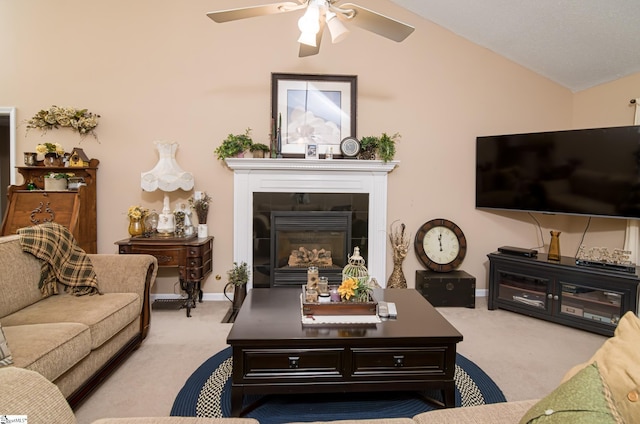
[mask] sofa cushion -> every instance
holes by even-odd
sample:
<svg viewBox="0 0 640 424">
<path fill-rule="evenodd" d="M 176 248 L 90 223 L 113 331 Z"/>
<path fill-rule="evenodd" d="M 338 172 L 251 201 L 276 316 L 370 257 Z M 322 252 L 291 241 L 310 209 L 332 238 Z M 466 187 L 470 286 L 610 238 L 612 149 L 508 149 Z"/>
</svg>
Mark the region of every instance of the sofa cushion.
<svg viewBox="0 0 640 424">
<path fill-rule="evenodd" d="M 140 315 L 141 309 L 140 297 L 134 293 L 107 293 L 102 295 L 84 296 L 80 297 L 62 293 L 57 295 L 48 297 L 23 309 L 3 318 L 2 322 L 7 326 L 14 325 L 71 322 L 81 323 L 89 327 L 91 339 L 91 350 L 96 349 L 116 334 Z"/>
<path fill-rule="evenodd" d="M 575 376 L 563 383 L 551 393 L 531 408 L 521 419 L 520 424 L 533 424 L 537 423 L 556 424 L 620 424 L 624 423 L 612 399 L 611 394 L 600 373 L 596 362 L 578 372 Z"/>
<path fill-rule="evenodd" d="M 38 283 L 41 273 L 41 262 L 33 256 L 22 251 L 19 241 L 19 236 L 14 236 L 0 237 L 0 269 L 3 271 L 0 274 L 0 308 L 0 318 L 10 314 L 39 301 L 42 297 L 38 287 Z"/>
<path fill-rule="evenodd" d="M 5 336 L 0 323 L 0 366 L 10 365 L 13 363 L 12 356 L 5 337 Z"/>
<path fill-rule="evenodd" d="M 35 371 L 41 374 L 49 380 L 53 381 L 76 364 L 90 353 L 91 340 L 88 326 L 77 323 L 50 323 L 46 324 L 20 325 L 4 327 L 7 339 L 11 345 L 13 357 L 14 366 Z"/>
<path fill-rule="evenodd" d="M 434 410 L 416 415 L 412 418 L 416 424 L 510 424 L 517 423 L 526 411 L 538 401 L 536 400 L 526 400 L 524 401 L 515 401 L 465 407 L 440 409 Z"/>
<path fill-rule="evenodd" d="M 627 422 L 632 422 L 640 416 L 640 319 L 632 312 L 627 312 L 621 319 L 612 338 L 608 339 L 589 361 L 573 368 L 564 376 L 563 381 L 570 379 L 582 369 L 594 362 L 596 362 L 604 380 L 610 389 L 617 408 Z"/>
</svg>

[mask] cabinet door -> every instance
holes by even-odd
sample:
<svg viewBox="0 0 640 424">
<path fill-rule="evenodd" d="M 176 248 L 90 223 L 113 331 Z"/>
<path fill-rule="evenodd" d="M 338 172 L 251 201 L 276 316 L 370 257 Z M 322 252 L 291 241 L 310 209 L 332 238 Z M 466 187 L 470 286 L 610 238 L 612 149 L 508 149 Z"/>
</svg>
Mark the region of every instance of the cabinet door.
<svg viewBox="0 0 640 424">
<path fill-rule="evenodd" d="M 597 288 L 590 286 L 564 282 L 560 281 L 559 284 L 558 314 L 564 318 L 573 318 L 583 320 L 592 321 L 596 323 L 611 325 L 614 329 L 624 311 L 625 292 L 608 289 Z"/>
<path fill-rule="evenodd" d="M 548 296 L 552 282 L 548 279 L 543 277 L 523 274 L 502 268 L 496 269 L 496 284 L 497 294 L 496 300 L 499 302 L 507 302 L 519 307 L 530 309 L 542 312 L 550 312 L 550 304 Z"/>
</svg>

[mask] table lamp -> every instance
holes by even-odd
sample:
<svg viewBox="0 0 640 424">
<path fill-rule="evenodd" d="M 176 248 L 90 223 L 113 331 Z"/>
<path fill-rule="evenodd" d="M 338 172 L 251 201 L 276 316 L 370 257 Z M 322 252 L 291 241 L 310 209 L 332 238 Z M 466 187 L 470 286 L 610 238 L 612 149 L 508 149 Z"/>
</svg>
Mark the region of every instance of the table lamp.
<svg viewBox="0 0 640 424">
<path fill-rule="evenodd" d="M 174 216 L 171 212 L 168 193 L 180 189 L 187 191 L 193 189 L 194 185 L 194 181 L 193 174 L 183 170 L 176 161 L 175 156 L 178 147 L 178 143 L 170 143 L 153 141 L 159 154 L 159 160 L 155 167 L 150 171 L 141 173 L 141 186 L 144 191 L 149 191 L 162 190 L 164 194 L 163 207 L 162 212 L 159 216 L 157 231 L 160 235 L 169 236 L 174 232 L 175 228 Z"/>
</svg>

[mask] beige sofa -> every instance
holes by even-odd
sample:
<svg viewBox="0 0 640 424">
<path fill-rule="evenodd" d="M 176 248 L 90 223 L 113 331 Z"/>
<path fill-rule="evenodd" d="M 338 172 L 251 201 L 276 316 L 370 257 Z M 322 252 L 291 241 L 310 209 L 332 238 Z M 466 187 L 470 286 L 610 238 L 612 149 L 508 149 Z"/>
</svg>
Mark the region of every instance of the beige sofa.
<svg viewBox="0 0 640 424">
<path fill-rule="evenodd" d="M 36 371 L 57 386 L 72 406 L 76 405 L 142 342 L 147 333 L 150 317 L 149 291 L 155 280 L 158 265 L 155 257 L 147 255 L 88 254 L 96 274 L 99 289 L 103 294 L 77 296 L 67 293 L 60 286 L 58 294 L 44 298 L 38 286 L 41 275 L 42 262 L 31 254 L 23 252 L 19 235 L 0 237 L 0 324 L 13 362 L 11 366 Z"/>
</svg>

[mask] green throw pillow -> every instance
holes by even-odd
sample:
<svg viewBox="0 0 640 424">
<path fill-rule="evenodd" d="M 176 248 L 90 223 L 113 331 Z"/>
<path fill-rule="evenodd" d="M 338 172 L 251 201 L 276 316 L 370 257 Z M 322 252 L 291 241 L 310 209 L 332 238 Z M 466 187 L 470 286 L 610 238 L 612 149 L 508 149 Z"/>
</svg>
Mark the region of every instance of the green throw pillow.
<svg viewBox="0 0 640 424">
<path fill-rule="evenodd" d="M 10 350 L 9 349 L 1 324 L 0 325 L 0 366 L 11 365 L 13 362 Z"/>
<path fill-rule="evenodd" d="M 613 423 L 622 424 L 623 422 L 611 398 L 610 392 L 601 375 L 595 362 L 582 370 L 569 380 L 562 384 L 551 393 L 532 407 L 520 421 L 520 424 L 600 424 Z"/>
</svg>

